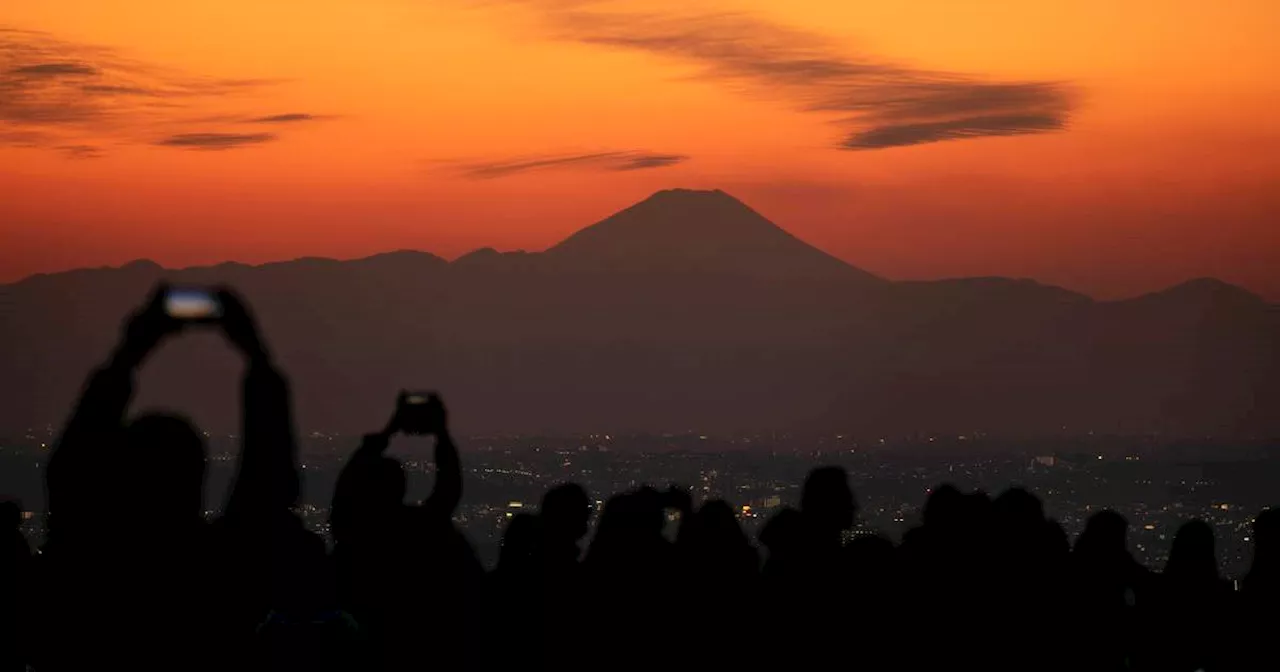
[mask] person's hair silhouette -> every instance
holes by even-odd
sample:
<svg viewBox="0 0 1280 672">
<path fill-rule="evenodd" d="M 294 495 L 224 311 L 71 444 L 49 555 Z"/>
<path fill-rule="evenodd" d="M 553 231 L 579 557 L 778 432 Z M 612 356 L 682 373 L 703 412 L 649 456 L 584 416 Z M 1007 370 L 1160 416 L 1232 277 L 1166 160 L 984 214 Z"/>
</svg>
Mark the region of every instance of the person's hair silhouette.
<svg viewBox="0 0 1280 672">
<path fill-rule="evenodd" d="M 592 510 L 591 502 L 586 492 L 580 485 L 573 483 L 565 483 L 552 488 L 543 497 L 539 511 L 545 536 L 558 542 L 571 541 L 575 544 L 587 534 Z"/>
<path fill-rule="evenodd" d="M 810 472 L 804 484 L 800 509 L 814 531 L 824 536 L 835 535 L 837 540 L 840 532 L 848 529 L 853 525 L 856 508 L 855 498 L 849 486 L 847 473 L 842 467 L 829 466 L 817 468 Z"/>
<path fill-rule="evenodd" d="M 129 449 L 119 470 L 140 474 L 150 473 L 164 476 L 160 478 L 137 479 L 121 490 L 131 500 L 118 503 L 133 506 L 148 507 L 156 521 L 164 525 L 167 518 L 179 518 L 192 522 L 201 515 L 205 469 L 206 449 L 202 438 L 190 421 L 177 415 L 154 413 L 138 417 L 126 427 L 124 440 Z"/>
<path fill-rule="evenodd" d="M 1169 558 L 1164 571 L 1166 577 L 1182 582 L 1197 583 L 1216 582 L 1219 577 L 1215 549 L 1214 531 L 1205 521 L 1197 519 L 1188 522 L 1181 526 L 1176 534 L 1171 547 Z"/>
</svg>

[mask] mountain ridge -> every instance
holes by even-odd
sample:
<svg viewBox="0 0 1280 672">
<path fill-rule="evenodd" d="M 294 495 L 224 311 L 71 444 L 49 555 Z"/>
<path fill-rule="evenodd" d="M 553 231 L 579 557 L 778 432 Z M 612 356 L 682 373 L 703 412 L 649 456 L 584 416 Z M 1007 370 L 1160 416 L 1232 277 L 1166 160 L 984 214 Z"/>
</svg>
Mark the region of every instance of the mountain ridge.
<svg viewBox="0 0 1280 672">
<path fill-rule="evenodd" d="M 306 256 L 253 263 L 233 260 L 214 263 L 168 267 L 146 258 L 131 260 L 116 266 L 108 265 L 81 267 L 57 271 L 38 272 L 7 283 L 0 283 L 0 288 L 11 288 L 37 279 L 70 274 L 126 271 L 143 269 L 174 273 L 215 270 L 224 267 L 258 269 L 314 261 L 338 264 L 359 264 L 399 255 L 417 255 L 451 265 L 466 257 L 482 253 L 538 255 L 546 251 L 529 251 L 521 249 L 503 250 L 487 246 L 459 254 L 451 259 L 426 250 L 398 249 L 373 253 L 365 256 L 346 258 L 315 256 Z M 1280 302 L 1272 302 L 1246 287 L 1209 276 L 1188 280 L 1133 295 L 1115 298 L 1099 298 L 1071 288 L 1028 277 L 980 275 L 976 276 L 947 276 L 935 278 L 883 279 L 887 282 L 900 285 L 949 283 L 1029 283 L 1045 289 L 1054 289 L 1077 295 L 1098 303 L 1119 303 L 1167 293 L 1194 283 L 1205 282 L 1232 289 L 1280 310 Z"/>
<path fill-rule="evenodd" d="M 88 374 L 110 352 L 122 321 L 163 277 L 181 284 L 231 284 L 248 299 L 278 360 L 293 380 L 299 428 L 356 433 L 384 421 L 388 396 L 404 387 L 433 387 L 447 394 L 462 431 L 561 434 L 582 431 L 836 431 L 855 435 L 952 434 L 1056 435 L 1065 431 L 1200 436 L 1279 435 L 1280 381 L 1280 311 L 1247 291 L 1216 280 L 1194 280 L 1136 299 L 1104 301 L 1032 280 L 987 277 L 933 281 L 890 281 L 871 276 L 791 236 L 727 194 L 676 192 L 616 213 L 560 252 L 499 252 L 488 247 L 452 260 L 404 250 L 346 261 L 312 258 L 253 266 L 231 263 L 169 271 L 144 260 L 110 271 L 71 271 L 0 287 L 0 385 L 8 403 L 0 406 L 0 430 L 60 423 Z M 139 408 L 157 405 L 191 411 L 203 428 L 236 426 L 236 361 L 217 338 L 197 332 L 162 348 L 139 380 Z M 680 215 L 706 211 L 706 222 Z"/>
<path fill-rule="evenodd" d="M 602 226 L 606 228 L 620 217 L 647 207 L 666 207 L 674 202 L 676 208 L 693 203 L 694 209 L 706 208 L 709 203 L 721 209 L 739 210 L 747 213 L 752 225 L 763 224 L 789 241 L 819 253 L 813 257 L 834 268 L 842 267 L 854 272 L 861 280 L 901 285 L 932 284 L 964 284 L 994 286 L 1014 286 L 1030 283 L 1046 290 L 1058 290 L 1083 297 L 1099 303 L 1115 303 L 1162 296 L 1172 293 L 1192 293 L 1200 295 L 1250 297 L 1264 303 L 1266 299 L 1246 288 L 1211 277 L 1195 278 L 1127 297 L 1102 299 L 1068 288 L 1030 278 L 1016 278 L 1000 276 L 970 276 L 896 280 L 876 276 L 801 240 L 765 218 L 738 199 L 719 189 L 707 190 L 672 188 L 662 190 L 595 223 L 582 228 L 540 251 L 500 250 L 490 246 L 481 247 L 449 259 L 425 250 L 399 249 L 342 259 L 330 257 L 308 256 L 252 263 L 231 260 L 215 263 L 169 268 L 147 258 L 134 259 L 117 266 L 104 265 L 33 274 L 9 283 L 0 283 L 0 288 L 13 287 L 52 276 L 114 271 L 179 273 L 209 271 L 224 268 L 263 269 L 295 264 L 352 264 L 361 265 L 383 260 L 451 266 L 519 257 L 541 260 L 578 252 L 577 248 L 584 238 L 591 238 Z M 597 265 L 607 269 L 619 260 L 615 253 L 606 257 Z"/>
</svg>

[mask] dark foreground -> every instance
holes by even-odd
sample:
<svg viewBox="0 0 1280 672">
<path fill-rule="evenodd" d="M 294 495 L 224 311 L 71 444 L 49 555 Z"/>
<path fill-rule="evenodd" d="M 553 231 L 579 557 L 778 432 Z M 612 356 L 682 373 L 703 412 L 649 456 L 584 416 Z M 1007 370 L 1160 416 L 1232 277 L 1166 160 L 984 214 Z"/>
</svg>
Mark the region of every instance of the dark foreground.
<svg viewBox="0 0 1280 672">
<path fill-rule="evenodd" d="M 844 470 L 825 466 L 808 474 L 799 509 L 783 509 L 760 534 L 763 554 L 750 543 L 728 503 L 714 499 L 696 508 L 682 488 L 642 488 L 610 497 L 584 552 L 592 501 L 581 487 L 566 483 L 546 492 L 537 514 L 516 514 L 506 530 L 497 568 L 487 573 L 450 519 L 463 493 L 462 467 L 439 396 L 402 395 L 386 428 L 367 435 L 339 477 L 331 510 L 332 550 L 293 514 L 300 486 L 289 390 L 241 303 L 229 292 L 219 296 L 226 313 L 214 325 L 247 360 L 238 478 L 220 517 L 209 524 L 201 515 L 206 453 L 200 433 L 181 417 L 156 415 L 127 419 L 135 372 L 158 343 L 192 325 L 166 315 L 158 297 L 131 319 L 112 358 L 91 377 L 47 464 L 47 542 L 34 557 L 18 530 L 18 506 L 4 505 L 0 587 L 0 670 L 83 670 L 734 669 L 1275 670 L 1270 636 L 1280 624 L 1280 512 L 1266 510 L 1254 521 L 1254 563 L 1239 588 L 1219 578 L 1212 527 L 1194 520 L 1178 530 L 1163 573 L 1143 568 L 1126 551 L 1127 522 L 1115 512 L 1099 511 L 1073 543 L 1028 491 L 1013 489 L 993 498 L 943 485 L 930 492 L 921 524 L 896 545 L 877 536 L 846 537 L 857 510 Z M 384 454 L 390 438 L 400 432 L 435 437 L 436 485 L 426 501 L 406 505 L 403 465 Z M 674 542 L 663 534 L 670 511 L 681 519 Z M 145 535 L 133 515 L 148 511 Z"/>
</svg>

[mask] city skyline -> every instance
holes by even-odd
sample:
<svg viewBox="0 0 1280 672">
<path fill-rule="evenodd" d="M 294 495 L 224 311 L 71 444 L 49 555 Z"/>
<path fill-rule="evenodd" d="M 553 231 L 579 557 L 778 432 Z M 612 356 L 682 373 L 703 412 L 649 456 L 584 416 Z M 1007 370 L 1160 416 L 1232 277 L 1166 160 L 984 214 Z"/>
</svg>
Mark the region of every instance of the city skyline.
<svg viewBox="0 0 1280 672">
<path fill-rule="evenodd" d="M 495 563 L 502 532 L 515 514 L 537 512 L 541 495 L 559 482 L 579 482 L 593 498 L 596 515 L 609 496 L 643 484 L 663 489 L 673 483 L 687 489 L 696 503 L 721 498 L 730 503 L 747 533 L 755 540 L 765 522 L 782 508 L 797 505 L 804 472 L 821 464 L 839 464 L 849 470 L 860 510 L 853 532 L 883 534 L 896 541 L 920 522 L 926 495 L 943 483 L 996 496 L 1011 488 L 1027 488 L 1043 499 L 1047 515 L 1062 523 L 1073 540 L 1092 514 L 1108 508 L 1129 518 L 1129 546 L 1140 561 L 1155 570 L 1164 567 L 1175 528 L 1191 519 L 1209 520 L 1220 536 L 1220 566 L 1226 577 L 1239 578 L 1249 565 L 1250 524 L 1257 512 L 1271 505 L 1269 485 L 1280 467 L 1274 456 L 1275 443 L 1202 443 L 1179 447 L 1155 439 L 1082 437 L 1056 441 L 994 442 L 990 440 L 890 441 L 886 447 L 866 446 L 832 436 L 755 441 L 762 451 L 743 450 L 728 438 L 687 435 L 665 442 L 655 438 L 605 437 L 458 437 L 468 492 L 455 518 L 487 563 Z M 299 441 L 304 493 L 297 512 L 312 531 L 329 536 L 329 502 L 338 472 L 360 440 L 360 436 L 309 436 Z M 9 469 L 0 481 L 0 495 L 20 495 L 28 513 L 23 526 L 34 539 L 41 538 L 43 499 L 36 466 L 47 454 L 30 438 L 16 442 L 0 439 L 0 463 Z M 435 470 L 428 440 L 395 442 L 391 450 L 407 472 L 411 502 L 428 494 Z M 218 496 L 229 484 L 234 468 L 237 442 L 234 437 L 209 436 L 210 483 L 204 515 L 216 516 Z"/>
</svg>

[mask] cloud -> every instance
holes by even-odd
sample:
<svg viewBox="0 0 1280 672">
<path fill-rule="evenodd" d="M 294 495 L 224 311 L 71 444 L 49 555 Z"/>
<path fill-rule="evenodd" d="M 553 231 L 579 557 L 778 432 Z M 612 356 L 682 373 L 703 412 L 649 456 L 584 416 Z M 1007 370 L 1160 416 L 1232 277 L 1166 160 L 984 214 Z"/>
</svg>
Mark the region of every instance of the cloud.
<svg viewBox="0 0 1280 672">
<path fill-rule="evenodd" d="M 261 144 L 278 139 L 274 134 L 263 133 L 249 134 L 227 133 L 190 133 L 176 134 L 157 141 L 156 145 L 197 150 L 226 150 Z"/>
<path fill-rule="evenodd" d="M 1022 135 L 1062 130 L 1065 121 L 1052 115 L 1023 114 L 1019 115 L 992 115 L 957 119 L 939 122 L 888 124 L 851 133 L 841 145 L 842 149 L 855 150 L 879 149 L 977 137 L 990 137 Z"/>
<path fill-rule="evenodd" d="M 137 86 L 114 85 L 108 84 L 87 84 L 80 87 L 81 91 L 90 95 L 117 95 L 140 96 L 161 96 L 161 92 L 155 90 Z"/>
<path fill-rule="evenodd" d="M 316 120 L 315 116 L 311 114 L 301 113 L 286 113 L 267 116 L 258 117 L 246 120 L 249 123 L 289 123 Z"/>
<path fill-rule="evenodd" d="M 780 99 L 807 113 L 845 113 L 838 121 L 846 128 L 846 139 L 834 146 L 846 149 L 878 149 L 965 138 L 1043 133 L 1065 129 L 1074 103 L 1069 86 L 1060 82 L 997 82 L 981 76 L 925 70 L 866 55 L 854 55 L 819 34 L 795 29 L 744 13 L 667 13 L 632 11 L 601 11 L 593 0 L 507 0 L 511 4 L 533 8 L 543 18 L 545 32 L 554 39 L 614 49 L 642 52 L 694 66 L 693 79 L 734 87 L 749 95 Z"/>
<path fill-rule="evenodd" d="M 630 171 L 666 167 L 688 160 L 687 156 L 672 154 L 658 154 L 640 151 L 606 151 L 602 152 L 561 155 L 548 155 L 463 163 L 455 166 L 463 176 L 473 179 L 493 179 L 532 171 L 554 169 L 601 170 L 608 171 Z"/>
<path fill-rule="evenodd" d="M 0 26 L 0 129 L 0 145 L 42 148 L 76 158 L 100 155 L 96 148 L 101 141 L 187 148 L 228 148 L 264 142 L 275 136 L 210 132 L 207 119 L 223 117 L 230 122 L 251 118 L 264 123 L 306 120 L 312 115 L 293 114 L 257 117 L 228 109 L 242 95 L 279 82 L 275 80 L 208 77 L 138 60 L 112 48 L 63 40 L 47 33 Z M 169 136 L 159 142 L 153 141 L 157 134 Z"/>
<path fill-rule="evenodd" d="M 92 76 L 101 74 L 96 68 L 80 63 L 42 63 L 17 67 L 10 70 L 10 74 L 24 76 L 44 77 L 49 76 L 53 77 L 69 75 L 79 75 Z"/>
<path fill-rule="evenodd" d="M 46 146 L 51 138 L 46 134 L 38 131 L 26 130 L 5 130 L 0 127 L 0 145 L 5 145 L 30 148 Z"/>
<path fill-rule="evenodd" d="M 102 155 L 100 148 L 92 145 L 82 145 L 68 145 L 58 146 L 57 149 L 63 152 L 68 158 L 81 159 L 89 159 L 100 158 Z"/>
<path fill-rule="evenodd" d="M 685 161 L 689 158 L 683 155 L 663 154 L 648 154 L 628 157 L 610 168 L 614 171 L 628 171 L 671 166 Z"/>
</svg>

